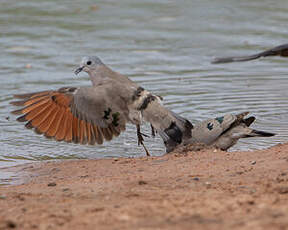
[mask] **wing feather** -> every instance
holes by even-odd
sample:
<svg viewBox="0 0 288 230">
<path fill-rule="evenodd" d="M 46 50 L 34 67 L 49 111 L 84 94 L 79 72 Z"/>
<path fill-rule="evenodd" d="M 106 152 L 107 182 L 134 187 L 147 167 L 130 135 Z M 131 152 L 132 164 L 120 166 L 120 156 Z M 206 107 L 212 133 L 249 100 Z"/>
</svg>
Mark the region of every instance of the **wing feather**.
<svg viewBox="0 0 288 230">
<path fill-rule="evenodd" d="M 77 118 L 73 116 L 72 127 L 72 141 L 75 143 L 79 143 L 79 127 L 78 120 Z"/>
<path fill-rule="evenodd" d="M 103 142 L 103 135 L 100 129 L 101 129 L 101 128 L 95 125 L 94 126 L 94 130 L 96 134 L 97 132 L 97 136 L 96 141 L 98 144 L 102 144 Z"/>
<path fill-rule="evenodd" d="M 61 108 L 59 107 L 58 106 L 56 112 L 55 110 L 55 115 L 53 117 L 53 121 L 52 119 L 51 124 L 48 129 L 47 132 L 45 132 L 46 137 L 54 137 L 57 131 L 58 120 L 61 112 Z"/>
<path fill-rule="evenodd" d="M 45 133 L 46 135 L 46 133 L 50 128 L 53 124 L 54 120 L 59 109 L 56 105 L 53 105 L 50 110 L 49 113 L 45 114 L 47 115 L 47 119 L 40 124 L 37 128 L 40 133 Z"/>
<path fill-rule="evenodd" d="M 63 107 L 64 112 L 62 111 L 61 110 L 62 118 L 60 122 L 59 120 L 59 124 L 55 138 L 58 141 L 60 141 L 64 139 L 65 137 L 65 135 L 67 131 L 67 113 Z"/>
<path fill-rule="evenodd" d="M 56 117 L 57 118 L 55 122 L 55 126 L 53 131 L 55 131 L 51 134 L 53 134 L 52 137 L 56 137 L 55 138 L 58 142 L 60 139 L 60 135 L 63 123 L 64 115 L 64 111 L 63 111 L 64 109 L 60 107 L 59 111 Z"/>
<path fill-rule="evenodd" d="M 66 127 L 65 140 L 67 142 L 72 142 L 73 136 L 73 132 L 72 130 L 73 126 L 72 122 L 73 124 L 73 118 L 72 114 L 68 111 L 67 111 L 66 116 L 66 120 L 67 124 L 66 125 L 67 129 Z"/>
<path fill-rule="evenodd" d="M 45 91 L 32 93 L 13 95 L 20 100 L 11 102 L 11 104 L 18 106 L 22 106 L 23 108 L 13 111 L 12 114 L 21 115 L 16 119 L 21 122 L 26 122 L 25 127 L 30 129 L 34 129 L 38 134 L 43 134 L 48 138 L 53 138 L 59 141 L 62 141 L 93 145 L 96 144 L 102 144 L 104 140 L 109 141 L 115 137 L 119 136 L 121 132 L 125 130 L 126 117 L 127 111 L 123 111 L 123 106 L 118 106 L 122 103 L 118 97 L 115 101 L 106 94 L 105 87 L 93 88 L 74 88 L 67 87 L 54 91 Z M 117 116 L 117 121 L 113 120 L 116 112 Z"/>
<path fill-rule="evenodd" d="M 88 143 L 91 145 L 94 145 L 95 143 L 94 129 L 93 128 L 91 124 L 92 123 L 88 123 L 88 127 L 89 139 L 88 137 L 89 141 Z"/>
<path fill-rule="evenodd" d="M 110 130 L 109 131 L 109 127 L 107 128 L 101 128 L 101 130 L 105 139 L 105 140 L 110 141 L 111 140 L 113 136 Z"/>
</svg>

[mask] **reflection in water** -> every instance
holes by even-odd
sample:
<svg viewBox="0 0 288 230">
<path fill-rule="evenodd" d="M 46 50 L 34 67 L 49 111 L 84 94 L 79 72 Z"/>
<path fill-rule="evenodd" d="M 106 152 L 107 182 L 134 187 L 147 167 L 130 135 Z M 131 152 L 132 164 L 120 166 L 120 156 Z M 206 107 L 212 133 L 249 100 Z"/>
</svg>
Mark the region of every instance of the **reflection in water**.
<svg viewBox="0 0 288 230">
<path fill-rule="evenodd" d="M 2 57 L 0 61 L 1 76 L 0 97 L 0 167 L 9 166 L 11 161 L 15 163 L 34 160 L 59 159 L 92 158 L 120 156 L 138 156 L 146 154 L 137 144 L 134 127 L 129 125 L 127 131 L 118 138 L 101 146 L 82 146 L 52 141 L 25 129 L 9 112 L 14 109 L 9 103 L 13 94 L 48 89 L 55 89 L 65 86 L 78 86 L 90 84 L 87 75 L 74 76 L 73 71 L 83 55 L 97 55 L 114 70 L 127 75 L 147 89 L 164 97 L 167 106 L 194 122 L 228 113 L 236 113 L 250 110 L 258 119 L 254 127 L 280 134 L 272 138 L 243 140 L 233 150 L 243 150 L 267 147 L 287 140 L 288 85 L 287 70 L 287 60 L 279 58 L 268 58 L 264 60 L 222 65 L 211 65 L 210 61 L 216 56 L 253 53 L 287 41 L 287 14 L 288 6 L 284 0 L 277 1 L 272 8 L 269 1 L 231 1 L 223 0 L 212 2 L 207 0 L 201 1 L 134 1 L 130 0 L 118 1 L 99 1 L 96 6 L 85 0 L 80 4 L 63 1 L 5 0 L 0 3 L 0 34 Z M 165 153 L 162 141 L 158 138 L 146 138 L 146 144 L 152 154 L 159 155 Z M 149 127 L 145 126 L 144 132 L 150 133 Z"/>
</svg>

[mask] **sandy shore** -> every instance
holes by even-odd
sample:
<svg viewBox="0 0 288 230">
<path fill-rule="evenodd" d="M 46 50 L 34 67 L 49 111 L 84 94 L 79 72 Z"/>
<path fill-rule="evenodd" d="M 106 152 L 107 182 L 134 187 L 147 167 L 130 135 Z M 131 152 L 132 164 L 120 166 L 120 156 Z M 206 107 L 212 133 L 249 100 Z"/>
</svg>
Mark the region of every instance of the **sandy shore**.
<svg viewBox="0 0 288 230">
<path fill-rule="evenodd" d="M 266 150 L 246 152 L 225 152 L 213 150 L 208 150 L 184 154 L 176 153 L 159 157 L 129 159 L 125 158 L 93 160 L 82 160 L 40 163 L 15 167 L 22 174 L 26 181 L 23 185 L 4 186 L 0 187 L 0 229 L 117 229 L 255 229 L 288 229 L 288 144 L 282 144 Z"/>
</svg>

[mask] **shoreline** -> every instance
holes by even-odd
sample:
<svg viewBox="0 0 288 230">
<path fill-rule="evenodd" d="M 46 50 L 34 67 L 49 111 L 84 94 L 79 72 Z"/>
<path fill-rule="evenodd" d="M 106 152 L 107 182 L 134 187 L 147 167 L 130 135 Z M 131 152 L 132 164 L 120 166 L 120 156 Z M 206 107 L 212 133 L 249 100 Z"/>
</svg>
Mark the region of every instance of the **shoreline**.
<svg viewBox="0 0 288 230">
<path fill-rule="evenodd" d="M 211 149 L 182 153 L 175 153 L 154 157 L 71 160 L 30 163 L 20 166 L 15 166 L 13 170 L 22 174 L 25 183 L 17 185 L 0 186 L 0 229 L 96 229 L 152 229 L 245 229 L 249 228 L 258 229 L 285 229 L 288 225 L 288 143 L 277 145 L 264 150 L 227 152 Z"/>
</svg>

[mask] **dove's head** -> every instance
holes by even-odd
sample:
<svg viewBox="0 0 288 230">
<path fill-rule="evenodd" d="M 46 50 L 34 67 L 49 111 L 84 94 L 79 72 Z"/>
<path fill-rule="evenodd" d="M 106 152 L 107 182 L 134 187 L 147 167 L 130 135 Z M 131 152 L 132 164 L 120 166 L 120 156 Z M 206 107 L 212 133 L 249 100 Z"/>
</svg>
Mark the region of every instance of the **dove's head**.
<svg viewBox="0 0 288 230">
<path fill-rule="evenodd" d="M 75 73 L 76 75 L 82 71 L 84 71 L 88 73 L 90 73 L 94 71 L 96 71 L 99 66 L 103 65 L 102 61 L 97 57 L 95 56 L 86 56 L 88 57 L 83 57 L 80 64 L 80 68 L 79 66 L 75 71 Z"/>
</svg>

